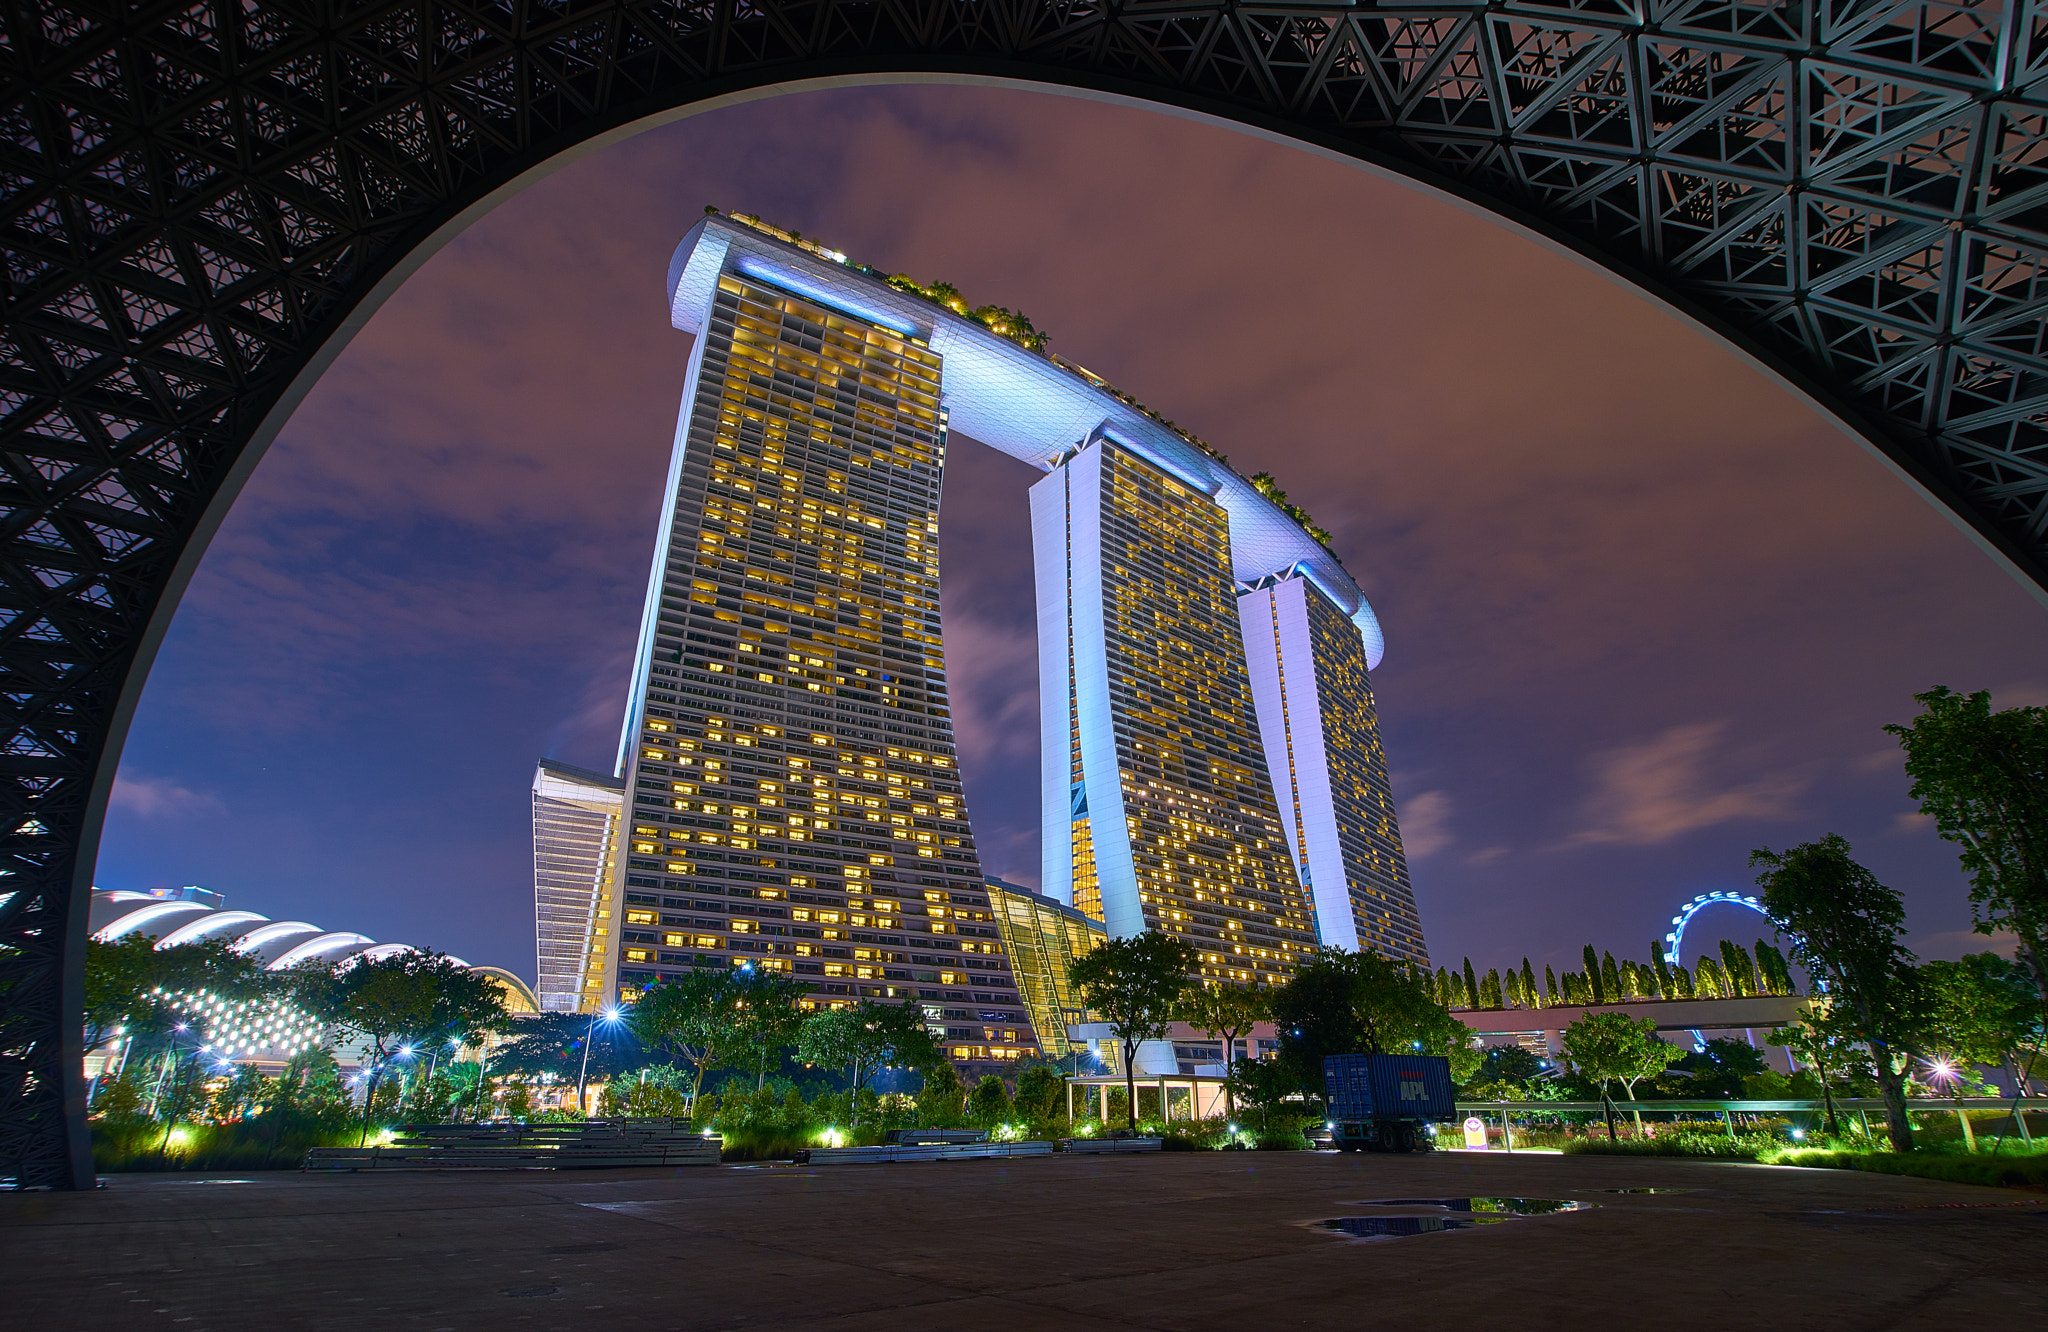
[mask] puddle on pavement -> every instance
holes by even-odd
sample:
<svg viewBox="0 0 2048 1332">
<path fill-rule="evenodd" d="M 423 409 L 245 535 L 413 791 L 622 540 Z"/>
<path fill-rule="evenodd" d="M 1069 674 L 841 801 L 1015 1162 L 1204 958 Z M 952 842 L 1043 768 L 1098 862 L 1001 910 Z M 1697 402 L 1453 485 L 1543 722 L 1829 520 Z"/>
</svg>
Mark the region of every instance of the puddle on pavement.
<svg viewBox="0 0 2048 1332">
<path fill-rule="evenodd" d="M 1538 1216 L 1593 1208 L 1595 1204 L 1571 1199 L 1495 1196 L 1409 1198 L 1366 1200 L 1363 1205 L 1383 1207 L 1432 1207 L 1455 1213 L 1489 1214 L 1504 1217 Z"/>
<path fill-rule="evenodd" d="M 1603 1193 L 1629 1195 L 1651 1195 L 1678 1194 L 1694 1192 L 1692 1188 L 1668 1187 L 1660 1186 L 1656 1187 L 1606 1188 L 1588 1190 Z"/>
<path fill-rule="evenodd" d="M 1502 1223 L 1510 1219 L 1504 1216 L 1435 1216 L 1423 1215 L 1411 1216 L 1393 1215 L 1386 1216 L 1334 1218 L 1321 1222 L 1320 1227 L 1361 1239 L 1393 1238 L 1455 1230 Z"/>
<path fill-rule="evenodd" d="M 1504 1223 L 1519 1218 L 1590 1209 L 1596 1204 L 1570 1199 L 1493 1196 L 1410 1198 L 1367 1200 L 1358 1205 L 1388 1208 L 1429 1208 L 1428 1213 L 1340 1217 L 1309 1223 L 1312 1228 L 1337 1232 L 1358 1240 L 1397 1238 Z"/>
</svg>

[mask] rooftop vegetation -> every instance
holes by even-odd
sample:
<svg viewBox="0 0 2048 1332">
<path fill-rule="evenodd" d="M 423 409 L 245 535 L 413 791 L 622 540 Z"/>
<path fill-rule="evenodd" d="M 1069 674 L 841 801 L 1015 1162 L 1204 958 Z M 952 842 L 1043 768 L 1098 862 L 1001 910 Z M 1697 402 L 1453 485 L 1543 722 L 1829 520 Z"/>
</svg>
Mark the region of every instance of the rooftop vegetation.
<svg viewBox="0 0 2048 1332">
<path fill-rule="evenodd" d="M 1330 533 L 1316 524 L 1308 513 L 1301 507 L 1291 502 L 1286 492 L 1280 488 L 1271 473 L 1261 472 L 1247 478 L 1255 489 L 1290 517 L 1321 545 L 1328 549 L 1332 540 Z"/>
</svg>

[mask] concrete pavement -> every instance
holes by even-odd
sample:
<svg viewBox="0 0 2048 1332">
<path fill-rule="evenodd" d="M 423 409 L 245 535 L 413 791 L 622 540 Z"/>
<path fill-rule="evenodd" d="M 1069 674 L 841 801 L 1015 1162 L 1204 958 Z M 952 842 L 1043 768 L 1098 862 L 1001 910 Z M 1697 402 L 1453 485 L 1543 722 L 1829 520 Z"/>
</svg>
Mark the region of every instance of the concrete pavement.
<svg viewBox="0 0 2048 1332">
<path fill-rule="evenodd" d="M 1226 1153 L 804 1168 L 731 1167 L 567 1173 L 120 1176 L 95 1195 L 0 1195 L 0 1239 L 10 1288 L 3 1323 L 14 1328 L 601 1329 L 1049 1329 L 1480 1328 L 1831 1329 L 2034 1324 L 2048 1318 L 2048 1202 L 2024 1193 L 1842 1172 L 1621 1158 L 1445 1154 L 1404 1158 L 1297 1153 Z M 1598 1208 L 1453 1232 L 1360 1243 L 1312 1227 L 1321 1219 L 1372 1213 L 1363 1200 L 1473 1194 L 1581 1198 Z M 1690 1191 L 1652 1195 L 1597 1192 L 1654 1185 Z"/>
</svg>

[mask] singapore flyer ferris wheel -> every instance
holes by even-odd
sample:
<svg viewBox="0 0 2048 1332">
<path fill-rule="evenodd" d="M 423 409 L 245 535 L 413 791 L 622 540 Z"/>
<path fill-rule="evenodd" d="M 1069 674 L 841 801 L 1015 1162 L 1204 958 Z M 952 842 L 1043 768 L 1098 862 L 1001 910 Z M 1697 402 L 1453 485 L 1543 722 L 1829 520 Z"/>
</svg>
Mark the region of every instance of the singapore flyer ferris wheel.
<svg viewBox="0 0 2048 1332">
<path fill-rule="evenodd" d="M 1724 906 L 1734 907 L 1752 911 L 1775 930 L 1775 925 L 1755 895 L 1731 891 L 1715 891 L 1698 895 L 1684 905 L 1672 919 L 1672 929 L 1665 937 L 1668 958 L 1675 964 L 1683 964 L 1682 949 L 1686 930 L 1697 915 L 1710 908 Z"/>
</svg>

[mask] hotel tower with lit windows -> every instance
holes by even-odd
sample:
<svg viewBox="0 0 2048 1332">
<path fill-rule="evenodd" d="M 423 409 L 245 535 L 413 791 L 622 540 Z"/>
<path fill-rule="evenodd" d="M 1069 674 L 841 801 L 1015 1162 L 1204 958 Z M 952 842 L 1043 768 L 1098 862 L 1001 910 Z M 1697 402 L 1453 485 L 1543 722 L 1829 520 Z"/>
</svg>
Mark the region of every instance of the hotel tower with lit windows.
<svg viewBox="0 0 2048 1332">
<path fill-rule="evenodd" d="M 1424 960 L 1365 679 L 1381 645 L 1370 607 L 1333 556 L 1242 476 L 1087 373 L 968 313 L 948 290 L 921 290 L 758 221 L 710 214 L 682 240 L 668 275 L 672 323 L 695 334 L 619 754 L 615 822 L 600 829 L 607 790 L 567 792 L 556 764 L 549 796 L 578 799 L 577 836 L 550 844 L 558 1004 L 589 1012 L 694 968 L 751 965 L 799 978 L 818 1008 L 868 998 L 921 1003 L 956 1062 L 1000 1061 L 1032 1048 L 1032 1032 L 975 853 L 950 721 L 939 607 L 939 497 L 950 428 L 1048 471 L 1030 494 L 1038 575 L 1046 892 L 1124 934 L 1157 928 L 1187 937 L 1215 978 L 1274 981 L 1321 940 Z M 1252 603 L 1282 584 L 1302 584 L 1321 609 L 1308 637 L 1283 645 L 1289 692 L 1265 688 L 1257 655 Z M 582 957 L 565 955 L 582 907 Z M 1289 764 L 1274 735 L 1300 738 Z"/>
</svg>

